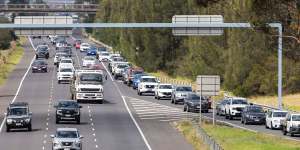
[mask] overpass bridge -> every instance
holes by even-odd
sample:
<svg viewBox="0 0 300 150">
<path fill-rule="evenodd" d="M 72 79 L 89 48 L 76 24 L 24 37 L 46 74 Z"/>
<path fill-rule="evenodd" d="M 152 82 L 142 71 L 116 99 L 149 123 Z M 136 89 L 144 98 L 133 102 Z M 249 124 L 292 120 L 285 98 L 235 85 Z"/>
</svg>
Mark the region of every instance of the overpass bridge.
<svg viewBox="0 0 300 150">
<path fill-rule="evenodd" d="M 57 12 L 79 12 L 84 13 L 95 14 L 99 7 L 99 5 L 97 4 L 0 4 L 0 12 L 6 12 L 25 13 L 38 13 Z"/>
</svg>

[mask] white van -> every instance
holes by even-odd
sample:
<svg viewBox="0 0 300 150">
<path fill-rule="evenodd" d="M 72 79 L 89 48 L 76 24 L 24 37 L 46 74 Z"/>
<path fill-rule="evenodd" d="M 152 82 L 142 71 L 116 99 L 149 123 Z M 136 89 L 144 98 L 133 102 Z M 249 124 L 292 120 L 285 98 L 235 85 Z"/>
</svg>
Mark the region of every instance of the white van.
<svg viewBox="0 0 300 150">
<path fill-rule="evenodd" d="M 57 74 L 58 84 L 63 83 L 61 82 L 65 82 L 69 83 L 73 78 L 74 72 L 75 70 L 73 64 L 70 64 L 66 63 L 64 64 L 60 64 L 58 70 L 57 69 Z"/>
</svg>

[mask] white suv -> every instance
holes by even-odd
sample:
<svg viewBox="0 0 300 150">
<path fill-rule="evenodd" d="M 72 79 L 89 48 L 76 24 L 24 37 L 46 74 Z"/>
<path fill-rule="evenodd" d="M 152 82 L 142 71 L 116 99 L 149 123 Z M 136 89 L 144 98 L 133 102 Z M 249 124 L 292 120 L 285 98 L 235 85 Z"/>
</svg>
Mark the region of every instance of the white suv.
<svg viewBox="0 0 300 150">
<path fill-rule="evenodd" d="M 235 117 L 241 117 L 242 112 L 244 108 L 248 105 L 247 99 L 238 97 L 232 97 L 234 98 L 229 98 L 229 99 L 225 106 L 225 118 L 228 119 L 232 120 L 234 116 Z"/>
<path fill-rule="evenodd" d="M 274 129 L 278 129 L 282 126 L 280 126 L 281 120 L 282 122 L 285 118 L 288 112 L 287 111 L 277 110 L 269 110 L 266 115 L 266 128 Z"/>
<path fill-rule="evenodd" d="M 160 100 L 162 98 L 164 98 L 171 99 L 173 88 L 172 84 L 158 84 L 155 88 L 155 99 Z"/>
<path fill-rule="evenodd" d="M 143 95 L 145 93 L 152 93 L 154 94 L 155 92 L 154 88 L 158 85 L 159 82 L 157 78 L 153 76 L 142 76 L 139 84 L 138 87 L 137 91 L 138 95 Z"/>
<path fill-rule="evenodd" d="M 283 135 L 287 135 L 285 134 L 290 133 L 291 136 L 294 136 L 294 134 L 300 134 L 300 114 L 298 113 L 288 113 L 285 118 L 281 123 L 281 124 Z"/>
<path fill-rule="evenodd" d="M 82 138 L 83 138 L 79 133 L 79 131 L 75 128 L 58 128 L 56 131 L 55 135 L 51 135 L 52 141 L 52 149 L 55 150 L 67 149 L 78 150 L 82 150 Z"/>
<path fill-rule="evenodd" d="M 60 84 L 62 82 L 70 82 L 73 78 L 75 69 L 74 68 L 72 64 L 60 64 L 60 65 L 57 71 L 57 76 L 58 84 Z"/>
</svg>

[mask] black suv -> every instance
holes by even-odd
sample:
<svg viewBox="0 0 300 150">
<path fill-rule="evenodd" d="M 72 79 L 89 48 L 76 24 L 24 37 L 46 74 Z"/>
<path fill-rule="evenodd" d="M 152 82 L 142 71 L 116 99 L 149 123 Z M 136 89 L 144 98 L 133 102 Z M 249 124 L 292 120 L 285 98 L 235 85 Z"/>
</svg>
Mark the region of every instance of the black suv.
<svg viewBox="0 0 300 150">
<path fill-rule="evenodd" d="M 55 105 L 56 111 L 56 124 L 59 124 L 61 120 L 62 121 L 76 121 L 77 124 L 80 124 L 80 108 L 82 108 L 76 101 L 72 100 L 61 100 L 63 101 L 59 101 L 57 105 Z"/>
<path fill-rule="evenodd" d="M 200 96 L 199 96 L 195 93 L 189 93 L 185 99 L 184 100 L 184 111 L 191 112 L 199 112 L 200 110 Z M 201 112 L 203 112 L 208 113 L 209 111 L 209 105 L 208 100 L 203 97 L 201 97 Z"/>
<path fill-rule="evenodd" d="M 247 124 L 251 123 L 258 124 L 265 124 L 265 113 L 262 107 L 254 105 L 249 105 L 244 108 L 242 112 L 241 123 Z"/>
<path fill-rule="evenodd" d="M 48 46 L 44 45 L 42 46 L 38 46 L 36 52 L 36 59 L 40 58 L 44 58 L 48 59 L 49 57 L 49 50 Z"/>
<path fill-rule="evenodd" d="M 29 112 L 29 108 L 28 103 L 24 102 L 17 102 L 10 104 L 8 108 L 7 107 L 6 120 L 6 131 L 9 132 L 10 132 L 11 129 L 16 128 L 26 128 L 29 130 L 27 131 L 32 131 L 32 126 L 31 122 L 32 120 L 31 118 L 32 114 L 33 113 Z"/>
</svg>

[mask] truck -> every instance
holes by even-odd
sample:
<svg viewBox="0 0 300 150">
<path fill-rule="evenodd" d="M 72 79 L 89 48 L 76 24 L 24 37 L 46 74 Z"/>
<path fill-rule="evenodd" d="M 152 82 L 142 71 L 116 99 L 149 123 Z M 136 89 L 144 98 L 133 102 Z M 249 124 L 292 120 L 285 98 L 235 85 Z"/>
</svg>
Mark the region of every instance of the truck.
<svg viewBox="0 0 300 150">
<path fill-rule="evenodd" d="M 76 70 L 74 74 L 74 76 L 70 86 L 71 93 L 71 97 L 72 99 L 77 101 L 78 102 L 84 102 L 82 101 L 88 102 L 93 101 L 102 104 L 104 100 L 104 90 L 103 86 L 104 80 L 107 80 L 107 76 L 104 77 L 104 72 L 101 70 Z"/>
</svg>

